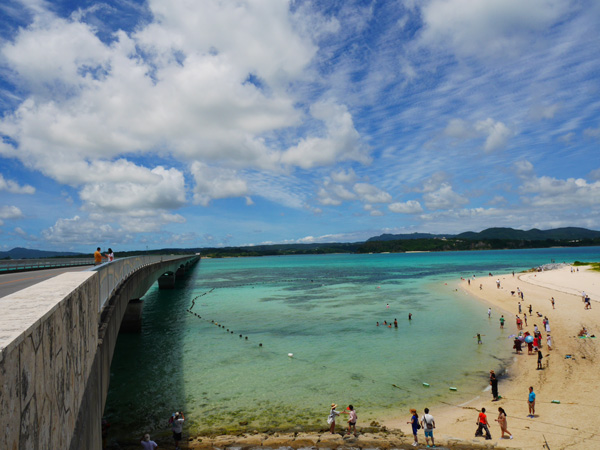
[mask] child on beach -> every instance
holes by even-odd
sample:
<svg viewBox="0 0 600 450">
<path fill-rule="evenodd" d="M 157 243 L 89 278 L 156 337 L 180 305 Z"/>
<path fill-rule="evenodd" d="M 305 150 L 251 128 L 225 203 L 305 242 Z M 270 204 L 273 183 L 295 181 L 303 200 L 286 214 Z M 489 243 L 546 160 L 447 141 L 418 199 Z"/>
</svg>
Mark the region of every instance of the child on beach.
<svg viewBox="0 0 600 450">
<path fill-rule="evenodd" d="M 356 429 L 357 415 L 355 410 L 354 409 L 353 405 L 349 405 L 346 411 L 342 411 L 342 413 L 347 414 L 349 414 L 348 427 L 348 434 L 353 433 L 356 437 Z"/>
</svg>

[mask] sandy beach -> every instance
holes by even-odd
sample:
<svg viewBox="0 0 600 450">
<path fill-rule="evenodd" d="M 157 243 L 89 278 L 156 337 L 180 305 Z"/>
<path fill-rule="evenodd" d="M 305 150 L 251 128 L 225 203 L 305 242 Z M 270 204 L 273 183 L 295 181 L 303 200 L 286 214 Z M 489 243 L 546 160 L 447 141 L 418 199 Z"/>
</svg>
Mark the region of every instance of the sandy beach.
<svg viewBox="0 0 600 450">
<path fill-rule="evenodd" d="M 498 374 L 500 400 L 493 403 L 490 391 L 482 392 L 480 396 L 458 406 L 449 406 L 433 412 L 438 426 L 435 435 L 443 442 L 457 438 L 464 442 L 486 442 L 483 438 L 475 438 L 477 411 L 485 406 L 493 439 L 489 442 L 506 448 L 541 449 L 546 441 L 551 450 L 572 448 L 583 449 L 600 449 L 600 437 L 595 434 L 600 425 L 600 393 L 596 385 L 599 378 L 597 370 L 597 339 L 576 337 L 584 325 L 590 335 L 597 334 L 600 315 L 600 273 L 592 271 L 587 267 L 579 267 L 579 271 L 568 266 L 560 269 L 529 273 L 497 275 L 474 279 L 469 285 L 466 280 L 459 281 L 459 288 L 489 304 L 492 309 L 490 326 L 499 328 L 499 318 L 503 314 L 506 319 L 506 336 L 517 333 L 516 318 L 519 300 L 522 305 L 522 311 L 528 315 L 528 325 L 522 329 L 533 334 L 534 324 L 543 330 L 542 319 L 536 312 L 548 317 L 551 328 L 552 350 L 548 350 L 545 330 L 542 334 L 543 370 L 537 370 L 537 356 L 527 354 L 526 344 L 522 354 L 516 355 L 506 374 Z M 499 406 L 505 409 L 508 417 L 508 430 L 514 435 L 514 439 L 500 439 L 500 429 L 496 421 Z M 529 386 L 533 386 L 536 395 L 535 418 L 529 418 L 527 399 Z M 388 427 L 410 432 L 405 420 L 394 420 L 385 422 Z M 590 296 L 592 308 L 585 310 L 581 295 L 582 290 Z M 523 292 L 523 301 L 517 297 L 517 288 Z M 532 304 L 533 318 L 527 311 Z M 555 297 L 555 310 L 550 301 Z M 512 339 L 507 339 L 507 345 L 512 346 Z M 500 288 L 496 287 L 500 279 Z"/>
<path fill-rule="evenodd" d="M 539 272 L 500 274 L 453 283 L 447 282 L 448 289 L 457 289 L 488 304 L 492 310 L 489 327 L 499 327 L 501 314 L 505 317 L 506 345 L 512 348 L 513 340 L 510 336 L 517 333 L 516 317 L 519 300 L 522 306 L 521 318 L 527 313 L 527 325 L 523 324 L 523 331 L 533 332 L 535 323 L 543 331 L 542 318 L 548 317 L 551 329 L 552 351 L 546 345 L 546 331 L 542 332 L 543 370 L 537 370 L 537 355 L 528 355 L 526 344 L 521 355 L 514 354 L 513 363 L 502 373 L 498 373 L 500 401 L 493 401 L 490 389 L 474 394 L 457 393 L 457 398 L 468 396 L 469 400 L 443 406 L 429 405 L 436 422 L 435 437 L 437 446 L 442 448 L 461 449 L 493 448 L 498 449 L 600 449 L 600 436 L 595 435 L 600 423 L 600 392 L 596 386 L 599 377 L 597 371 L 597 340 L 593 338 L 581 338 L 577 336 L 582 327 L 586 327 L 589 335 L 599 334 L 600 313 L 600 273 L 581 266 L 578 270 L 565 266 L 558 269 Z M 325 433 L 251 433 L 235 436 L 206 436 L 190 437 L 182 448 L 222 448 L 226 447 L 301 448 L 411 448 L 412 438 L 408 412 L 399 411 L 398 416 L 380 421 L 381 427 L 371 427 L 366 423 L 358 424 L 359 437 Z M 482 407 L 486 407 L 492 440 L 474 437 L 477 416 Z M 508 419 L 508 429 L 515 439 L 501 438 L 500 428 L 495 420 L 498 416 L 498 407 L 505 408 Z M 528 387 L 532 385 L 536 394 L 535 417 L 528 417 Z M 585 309 L 581 294 L 584 290 L 591 298 L 591 309 Z M 419 448 L 425 448 L 423 431 L 419 430 Z M 343 419 L 336 429 L 341 432 L 345 428 Z M 415 405 L 421 418 L 423 405 Z M 486 330 L 482 328 L 483 346 L 485 342 Z M 523 292 L 523 301 L 518 296 L 518 289 Z M 555 300 L 554 310 L 551 301 L 552 296 Z M 529 304 L 534 314 L 529 315 Z"/>
</svg>

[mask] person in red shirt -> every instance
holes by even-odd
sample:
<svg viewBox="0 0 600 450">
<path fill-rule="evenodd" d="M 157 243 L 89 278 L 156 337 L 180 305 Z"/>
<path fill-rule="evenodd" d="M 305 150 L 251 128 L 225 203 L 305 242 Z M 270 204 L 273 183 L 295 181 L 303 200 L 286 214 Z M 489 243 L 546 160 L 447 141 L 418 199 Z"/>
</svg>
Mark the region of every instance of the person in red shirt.
<svg viewBox="0 0 600 450">
<path fill-rule="evenodd" d="M 486 432 L 485 437 L 486 440 L 491 440 L 492 438 L 488 425 L 487 417 L 485 413 L 485 408 L 482 408 L 477 420 L 478 429 L 475 433 L 475 437 L 483 436 L 483 429 Z"/>
</svg>

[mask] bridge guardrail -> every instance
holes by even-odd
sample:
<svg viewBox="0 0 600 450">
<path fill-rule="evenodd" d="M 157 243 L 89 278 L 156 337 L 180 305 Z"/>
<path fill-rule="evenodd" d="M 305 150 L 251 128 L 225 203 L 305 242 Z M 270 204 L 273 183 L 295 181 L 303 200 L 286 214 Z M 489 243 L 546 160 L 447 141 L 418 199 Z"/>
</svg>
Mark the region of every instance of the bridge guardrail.
<svg viewBox="0 0 600 450">
<path fill-rule="evenodd" d="M 89 257 L 87 258 L 56 258 L 34 259 L 25 259 L 3 260 L 0 261 L 0 273 L 4 273 L 22 271 L 50 268 L 67 267 L 74 266 L 93 265 L 94 259 Z"/>
<path fill-rule="evenodd" d="M 185 256 L 179 255 L 173 255 L 169 256 L 161 255 L 141 255 L 137 256 L 115 259 L 114 261 L 102 264 L 89 269 L 98 272 L 100 287 L 99 310 L 101 312 L 105 304 L 114 293 L 120 284 L 135 271 L 144 266 L 160 262 L 185 258 Z"/>
</svg>

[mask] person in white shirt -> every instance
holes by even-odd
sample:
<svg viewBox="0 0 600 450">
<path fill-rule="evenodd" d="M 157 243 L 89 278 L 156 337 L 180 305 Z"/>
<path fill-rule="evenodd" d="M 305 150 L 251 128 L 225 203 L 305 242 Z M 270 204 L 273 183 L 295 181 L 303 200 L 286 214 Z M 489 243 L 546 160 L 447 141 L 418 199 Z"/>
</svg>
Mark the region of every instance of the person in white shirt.
<svg viewBox="0 0 600 450">
<path fill-rule="evenodd" d="M 429 447 L 429 439 L 431 439 L 431 447 L 435 447 L 434 439 L 433 434 L 433 430 L 435 427 L 435 422 L 433 416 L 429 414 L 429 409 L 425 407 L 424 412 L 421 421 L 421 425 L 424 430 L 425 438 L 427 446 Z"/>
</svg>

